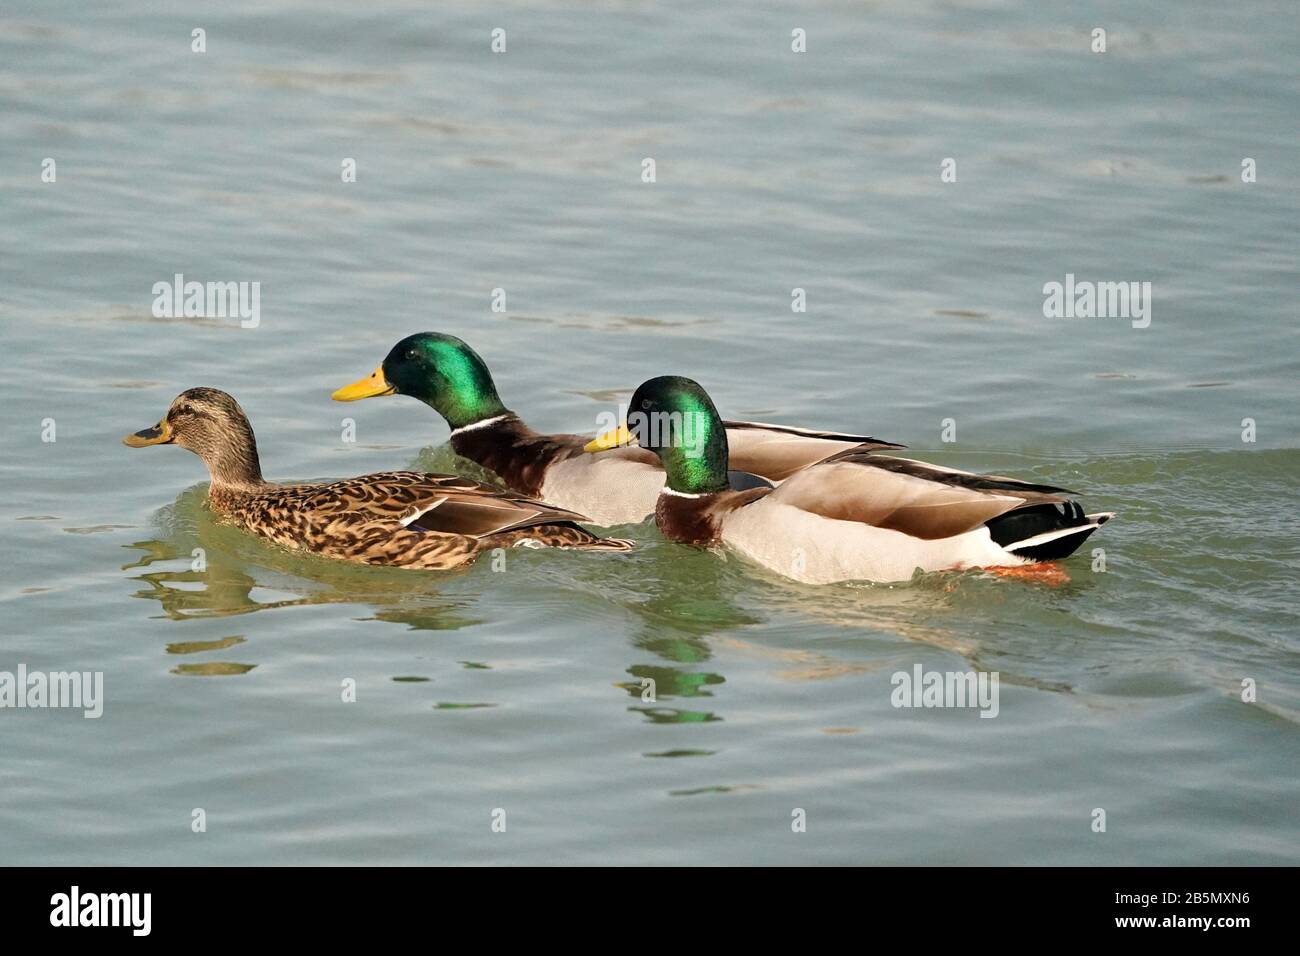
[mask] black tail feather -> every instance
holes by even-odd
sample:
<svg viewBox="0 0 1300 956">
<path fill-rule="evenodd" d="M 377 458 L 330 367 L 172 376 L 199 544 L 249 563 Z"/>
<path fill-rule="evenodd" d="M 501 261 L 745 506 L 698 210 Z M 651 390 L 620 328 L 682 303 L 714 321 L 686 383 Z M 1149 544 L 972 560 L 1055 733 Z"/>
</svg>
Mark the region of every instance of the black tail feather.
<svg viewBox="0 0 1300 956">
<path fill-rule="evenodd" d="M 1055 560 L 1069 556 L 1077 550 L 1096 528 L 1077 502 L 1067 501 L 1060 505 L 1042 504 L 1018 509 L 996 517 L 986 522 L 991 537 L 999 545 L 1022 557 L 1037 561 Z M 1064 534 L 1052 540 L 1025 548 L 1015 548 L 1015 544 L 1047 533 L 1076 527 L 1080 530 L 1074 534 Z"/>
</svg>

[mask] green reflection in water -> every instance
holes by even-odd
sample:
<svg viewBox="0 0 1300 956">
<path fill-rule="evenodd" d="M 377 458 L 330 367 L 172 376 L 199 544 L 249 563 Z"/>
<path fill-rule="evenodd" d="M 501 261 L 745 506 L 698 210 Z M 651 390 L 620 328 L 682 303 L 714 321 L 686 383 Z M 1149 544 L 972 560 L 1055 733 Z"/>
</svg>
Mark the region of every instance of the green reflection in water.
<svg viewBox="0 0 1300 956">
<path fill-rule="evenodd" d="M 499 705 L 492 703 L 464 703 L 440 702 L 434 705 L 433 709 L 438 710 L 461 710 L 472 709 L 493 708 Z"/>
<path fill-rule="evenodd" d="M 654 681 L 656 699 L 676 697 L 712 697 L 712 693 L 704 689 L 706 686 L 724 683 L 725 679 L 719 674 L 704 672 L 690 672 L 652 665 L 633 665 L 627 669 L 638 680 L 634 682 L 624 682 L 617 685 L 627 690 L 631 696 L 640 698 L 643 692 L 642 680 L 649 679 Z"/>
<path fill-rule="evenodd" d="M 651 723 L 664 724 L 691 723 L 708 723 L 722 720 L 722 718 L 711 712 L 691 711 L 672 708 L 628 708 L 631 711 L 643 714 Z"/>
</svg>

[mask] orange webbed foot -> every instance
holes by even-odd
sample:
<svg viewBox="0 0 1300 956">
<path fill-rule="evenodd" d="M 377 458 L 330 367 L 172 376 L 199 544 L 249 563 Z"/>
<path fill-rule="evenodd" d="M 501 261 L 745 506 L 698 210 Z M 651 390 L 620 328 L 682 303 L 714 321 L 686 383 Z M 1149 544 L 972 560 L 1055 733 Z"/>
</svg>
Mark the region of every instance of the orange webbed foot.
<svg viewBox="0 0 1300 956">
<path fill-rule="evenodd" d="M 1040 562 L 1027 565 L 1012 567 L 995 567 L 987 569 L 994 574 L 1005 577 L 1055 586 L 1061 586 L 1071 581 L 1069 576 L 1056 562 Z"/>
</svg>

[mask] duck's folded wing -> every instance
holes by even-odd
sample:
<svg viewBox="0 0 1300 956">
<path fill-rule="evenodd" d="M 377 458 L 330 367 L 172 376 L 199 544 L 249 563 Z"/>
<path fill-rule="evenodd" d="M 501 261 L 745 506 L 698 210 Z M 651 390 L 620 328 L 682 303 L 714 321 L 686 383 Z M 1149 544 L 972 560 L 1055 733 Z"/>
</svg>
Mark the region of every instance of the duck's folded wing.
<svg viewBox="0 0 1300 956">
<path fill-rule="evenodd" d="M 881 441 L 871 437 L 752 422 L 725 421 L 731 469 L 759 475 L 772 481 L 783 481 L 795 472 L 835 455 L 854 450 L 867 452 L 878 449 L 900 449 L 906 446 Z"/>
<path fill-rule="evenodd" d="M 323 514 L 353 514 L 393 522 L 394 527 L 480 537 L 543 524 L 574 523 L 587 519 L 577 513 L 557 508 L 459 476 L 404 472 L 387 472 L 368 475 L 324 486 L 302 502 L 302 507 Z"/>
<path fill-rule="evenodd" d="M 430 507 L 453 491 L 478 489 L 491 494 L 491 487 L 461 477 L 408 471 L 394 471 L 369 474 L 325 485 L 309 486 L 309 494 L 298 503 L 303 510 L 325 515 L 350 514 L 375 519 L 388 519 L 400 521 L 415 511 Z"/>
<path fill-rule="evenodd" d="M 405 522 L 408 527 L 430 531 L 461 534 L 479 538 L 501 533 L 545 525 L 572 524 L 588 520 L 581 514 L 509 493 L 473 491 L 455 491 Z"/>
<path fill-rule="evenodd" d="M 996 476 L 982 476 L 903 459 L 850 451 L 799 472 L 771 492 L 769 500 L 833 519 L 856 521 L 926 539 L 938 539 L 965 533 L 1000 515 L 1032 505 L 1065 503 L 1058 489 Z"/>
</svg>

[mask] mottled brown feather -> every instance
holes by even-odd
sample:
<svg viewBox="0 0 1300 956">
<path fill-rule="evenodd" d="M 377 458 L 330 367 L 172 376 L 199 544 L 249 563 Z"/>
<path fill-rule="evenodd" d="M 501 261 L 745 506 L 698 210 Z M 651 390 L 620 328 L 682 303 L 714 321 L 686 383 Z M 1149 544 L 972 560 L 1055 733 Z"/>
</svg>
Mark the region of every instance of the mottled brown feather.
<svg viewBox="0 0 1300 956">
<path fill-rule="evenodd" d="M 460 477 L 409 472 L 383 472 L 324 485 L 264 485 L 260 488 L 238 489 L 215 486 L 209 491 L 213 506 L 227 521 L 285 546 L 363 563 L 419 568 L 447 569 L 469 563 L 482 551 L 530 540 L 543 545 L 608 550 L 629 550 L 629 542 L 598 537 L 575 524 L 582 516 Z"/>
</svg>

